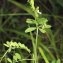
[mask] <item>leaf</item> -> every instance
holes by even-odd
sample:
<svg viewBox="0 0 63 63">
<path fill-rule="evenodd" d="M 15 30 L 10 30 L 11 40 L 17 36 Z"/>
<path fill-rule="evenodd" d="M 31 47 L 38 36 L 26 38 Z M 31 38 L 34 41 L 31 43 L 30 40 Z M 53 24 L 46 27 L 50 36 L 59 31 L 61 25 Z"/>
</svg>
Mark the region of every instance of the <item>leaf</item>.
<svg viewBox="0 0 63 63">
<path fill-rule="evenodd" d="M 9 47 L 7 44 L 4 44 L 4 46 Z"/>
<path fill-rule="evenodd" d="M 42 33 L 46 33 L 46 30 L 44 29 L 39 29 Z"/>
<path fill-rule="evenodd" d="M 47 46 L 41 43 L 40 44 L 44 50 L 49 54 L 47 55 L 51 58 L 49 59 L 55 60 L 55 57 L 54 56 Z"/>
<path fill-rule="evenodd" d="M 17 48 L 19 48 L 19 46 L 17 42 L 14 42 L 13 46 Z"/>
<path fill-rule="evenodd" d="M 42 27 L 42 29 L 52 28 L 51 27 L 51 25 L 44 24 Z"/>
<path fill-rule="evenodd" d="M 40 47 L 38 48 L 41 55 L 45 61 L 45 63 L 49 63 L 49 62 L 42 48 Z"/>
<path fill-rule="evenodd" d="M 45 28 L 51 28 L 51 25 L 46 25 Z"/>
<path fill-rule="evenodd" d="M 10 45 L 9 41 L 8 40 L 7 42 L 6 42 L 9 47 Z"/>
<path fill-rule="evenodd" d="M 42 25 L 48 22 L 49 21 L 45 18 L 38 18 L 37 20 L 38 24 L 42 24 Z"/>
<path fill-rule="evenodd" d="M 28 0 L 29 4 L 30 3 L 32 10 L 35 10 L 34 4 L 34 0 Z"/>
<path fill-rule="evenodd" d="M 11 52 L 11 50 L 16 48 L 23 49 L 24 49 L 30 53 L 30 49 L 26 48 L 28 47 L 26 46 L 25 45 L 20 43 L 21 42 L 16 43 L 18 42 L 9 41 L 11 42 L 7 41 L 6 44 L 3 44 L 7 47 L 9 47 L 8 53 L 9 52 Z"/>
<path fill-rule="evenodd" d="M 12 63 L 12 60 L 9 58 L 7 58 L 8 62 Z"/>
<path fill-rule="evenodd" d="M 15 53 L 15 55 L 17 58 L 17 59 L 21 60 L 21 57 L 19 53 Z"/>
<path fill-rule="evenodd" d="M 31 32 L 35 30 L 37 28 L 35 27 L 29 27 L 31 28 L 27 28 L 25 31 L 25 33 Z"/>
<path fill-rule="evenodd" d="M 21 57 L 19 53 L 15 53 L 15 56 L 14 54 L 13 58 L 15 61 L 21 60 Z"/>
<path fill-rule="evenodd" d="M 10 42 L 8 40 L 5 45 L 4 43 L 4 46 L 9 47 L 10 47 Z"/>
<path fill-rule="evenodd" d="M 39 11 L 39 7 L 37 7 L 36 10 L 38 14 L 43 14 Z"/>
<path fill-rule="evenodd" d="M 13 61 L 14 59 L 16 63 L 17 62 L 17 58 L 14 54 L 13 59 Z"/>
<path fill-rule="evenodd" d="M 28 19 L 27 18 L 26 23 L 31 24 L 36 24 L 36 21 L 32 19 Z"/>
<path fill-rule="evenodd" d="M 38 29 L 43 33 L 47 33 L 45 32 L 49 29 L 47 28 L 51 28 L 51 26 L 46 24 L 44 24 L 39 27 L 42 27 Z"/>
<path fill-rule="evenodd" d="M 28 19 L 27 18 L 26 23 L 31 24 L 33 24 L 32 19 Z"/>
<path fill-rule="evenodd" d="M 19 47 L 22 49 L 24 49 L 30 53 L 30 49 L 27 48 L 24 44 L 18 43 Z"/>
</svg>

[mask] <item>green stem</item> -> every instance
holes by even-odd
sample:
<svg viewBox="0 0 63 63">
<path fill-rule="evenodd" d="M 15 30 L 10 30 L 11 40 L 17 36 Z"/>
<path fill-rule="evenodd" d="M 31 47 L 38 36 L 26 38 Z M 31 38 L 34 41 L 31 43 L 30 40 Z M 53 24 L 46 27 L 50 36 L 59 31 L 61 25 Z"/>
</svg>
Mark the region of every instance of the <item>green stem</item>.
<svg viewBox="0 0 63 63">
<path fill-rule="evenodd" d="M 38 47 L 39 51 L 41 54 L 41 55 L 45 61 L 45 63 L 49 63 L 49 62 L 42 48 L 40 47 Z"/>
<path fill-rule="evenodd" d="M 32 34 L 32 32 L 30 32 L 32 42 L 33 48 L 34 58 L 32 58 L 36 60 L 32 63 L 38 63 L 37 55 L 38 57 L 37 52 L 37 48 L 38 36 L 38 27 L 37 25 L 36 34 L 36 40 L 35 42 Z"/>
<path fill-rule="evenodd" d="M 36 35 L 36 48 L 37 48 L 38 36 L 38 28 L 37 26 Z"/>
<path fill-rule="evenodd" d="M 38 57 L 37 52 L 37 48 L 38 36 L 38 25 L 35 26 L 37 27 L 36 34 L 36 42 L 35 46 L 36 44 L 35 49 L 35 63 L 38 63 L 38 58 L 37 60 Z"/>
<path fill-rule="evenodd" d="M 9 48 L 2 57 L 0 61 L 0 63 L 1 63 L 1 62 L 8 52 L 10 48 Z"/>
<path fill-rule="evenodd" d="M 30 32 L 31 40 L 32 40 L 33 50 L 33 55 L 35 55 L 35 43 L 32 32 Z M 35 57 L 33 57 L 31 58 L 35 60 Z M 31 62 L 34 63 L 34 61 Z"/>
</svg>

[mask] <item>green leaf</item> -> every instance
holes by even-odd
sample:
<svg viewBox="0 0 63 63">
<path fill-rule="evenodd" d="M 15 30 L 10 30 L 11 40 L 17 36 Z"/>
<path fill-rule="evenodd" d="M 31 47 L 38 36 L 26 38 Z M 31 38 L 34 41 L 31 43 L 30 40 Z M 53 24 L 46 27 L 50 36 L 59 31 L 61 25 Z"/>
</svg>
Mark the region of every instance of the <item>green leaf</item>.
<svg viewBox="0 0 63 63">
<path fill-rule="evenodd" d="M 13 58 L 15 61 L 21 60 L 21 57 L 19 53 L 15 53 L 15 56 L 14 54 Z"/>
<path fill-rule="evenodd" d="M 12 63 L 12 60 L 9 58 L 7 58 L 7 61 L 11 63 Z"/>
<path fill-rule="evenodd" d="M 32 19 L 28 19 L 27 18 L 26 23 L 31 24 L 36 24 L 36 21 Z"/>
<path fill-rule="evenodd" d="M 48 22 L 49 21 L 45 18 L 38 18 L 37 20 L 38 24 L 42 24 L 42 25 Z"/>
<path fill-rule="evenodd" d="M 39 29 L 42 33 L 46 33 L 46 30 L 44 29 Z"/>
<path fill-rule="evenodd" d="M 45 23 L 42 27 L 42 29 L 46 29 L 51 28 L 51 26 L 46 24 Z"/>
<path fill-rule="evenodd" d="M 11 46 L 9 45 L 11 45 L 9 41 L 7 41 L 5 45 L 4 43 L 4 46 L 9 47 Z"/>
<path fill-rule="evenodd" d="M 30 49 L 27 48 L 24 44 L 18 43 L 19 47 L 22 49 L 24 49 L 30 53 Z"/>
<path fill-rule="evenodd" d="M 51 60 L 55 60 L 55 58 L 54 56 L 47 46 L 41 43 L 40 44 L 42 47 L 48 53 L 48 55 L 50 58 L 49 60 L 51 59 Z M 47 54 L 46 54 L 47 55 Z"/>
<path fill-rule="evenodd" d="M 9 47 L 10 45 L 9 41 L 8 40 L 7 42 L 6 42 Z"/>
<path fill-rule="evenodd" d="M 17 58 L 14 54 L 13 57 L 13 61 L 14 59 L 16 63 L 17 62 Z"/>
<path fill-rule="evenodd" d="M 35 27 L 29 27 L 31 28 L 27 28 L 25 31 L 25 33 L 31 32 L 35 30 L 37 28 Z"/>
<path fill-rule="evenodd" d="M 30 49 L 28 49 L 25 45 L 20 43 L 21 42 L 16 43 L 18 42 L 9 41 L 11 42 L 7 41 L 6 44 L 3 44 L 7 47 L 9 47 L 8 53 L 9 51 L 10 53 L 12 49 L 17 49 L 15 48 L 24 49 L 30 53 Z"/>
<path fill-rule="evenodd" d="M 36 10 L 37 14 L 43 14 L 39 11 L 39 7 L 37 7 Z"/>
<path fill-rule="evenodd" d="M 11 45 L 17 48 L 19 48 L 19 46 L 17 42 L 13 42 L 13 45 Z"/>
<path fill-rule="evenodd" d="M 4 44 L 4 46 L 9 47 L 7 44 Z"/>
<path fill-rule="evenodd" d="M 15 56 L 18 57 L 16 58 L 21 60 L 21 57 L 19 53 L 15 53 Z"/>
<path fill-rule="evenodd" d="M 45 63 L 49 63 L 49 62 L 42 48 L 40 47 L 38 48 L 41 55 L 45 61 Z"/>
<path fill-rule="evenodd" d="M 34 0 L 28 0 L 29 4 L 30 3 L 32 10 L 35 10 L 34 4 Z"/>
<path fill-rule="evenodd" d="M 46 25 L 45 28 L 51 28 L 51 25 Z"/>
</svg>

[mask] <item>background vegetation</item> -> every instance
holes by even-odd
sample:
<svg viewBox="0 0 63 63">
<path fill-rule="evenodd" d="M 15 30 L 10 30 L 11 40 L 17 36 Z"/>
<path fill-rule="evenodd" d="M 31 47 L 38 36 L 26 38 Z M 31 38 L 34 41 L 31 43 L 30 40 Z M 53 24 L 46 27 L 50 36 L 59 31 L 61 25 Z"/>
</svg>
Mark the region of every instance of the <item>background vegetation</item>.
<svg viewBox="0 0 63 63">
<path fill-rule="evenodd" d="M 8 48 L 3 45 L 3 44 L 7 42 L 5 41 L 12 41 L 10 40 L 17 42 L 19 42 L 26 45 L 31 51 L 30 55 L 28 52 L 27 52 L 23 50 L 19 50 L 20 53 L 23 58 L 25 58 L 30 59 L 32 55 L 33 49 L 31 40 L 30 35 L 31 34 L 26 34 L 25 31 L 28 26 L 27 22 L 26 24 L 26 19 L 29 18 L 34 19 L 32 11 L 28 9 L 30 8 L 28 7 L 29 3 L 28 5 L 27 0 L 0 0 L 0 58 L 2 57 L 7 49 Z M 45 60 L 48 61 L 46 60 L 48 59 L 49 62 L 52 63 L 63 63 L 63 0 L 35 0 L 35 7 L 39 6 L 39 9 L 41 13 L 42 11 L 41 17 L 44 17 L 48 19 L 48 24 L 50 24 L 52 26 L 50 30 L 48 32 L 44 34 L 40 32 L 39 31 L 39 35 L 38 39 L 40 43 L 37 44 L 39 44 L 41 48 L 40 48 L 41 50 L 39 50 L 38 55 L 39 60 L 38 60 L 39 62 L 37 63 L 45 63 L 45 62 Z M 25 62 L 25 60 L 21 63 L 34 63 L 33 60 L 33 59 L 29 60 L 26 60 Z M 13 52 L 9 53 L 5 56 L 7 57 L 7 56 L 11 58 L 12 60 L 13 56 L 12 58 L 12 53 Z M 2 61 L 2 63 L 5 63 L 3 62 L 7 63 L 6 59 L 4 58 Z M 36 32 L 33 32 L 33 36 L 35 37 Z M 44 55 L 47 57 L 47 59 L 46 59 L 43 58 L 45 57 L 41 55 Z M 42 48 L 44 53 L 45 54 L 42 54 Z M 47 62 L 46 62 L 46 63 L 49 63 Z"/>
</svg>

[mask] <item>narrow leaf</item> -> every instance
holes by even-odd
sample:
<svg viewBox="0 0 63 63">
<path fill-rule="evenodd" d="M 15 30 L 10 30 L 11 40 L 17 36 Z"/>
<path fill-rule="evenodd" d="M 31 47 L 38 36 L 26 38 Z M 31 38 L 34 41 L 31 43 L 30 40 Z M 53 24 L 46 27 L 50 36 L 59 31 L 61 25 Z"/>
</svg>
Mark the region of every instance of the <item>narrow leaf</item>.
<svg viewBox="0 0 63 63">
<path fill-rule="evenodd" d="M 41 55 L 45 61 L 45 63 L 49 63 L 49 62 L 45 54 L 44 53 L 44 52 L 40 46 L 39 48 L 38 48 Z"/>
</svg>

